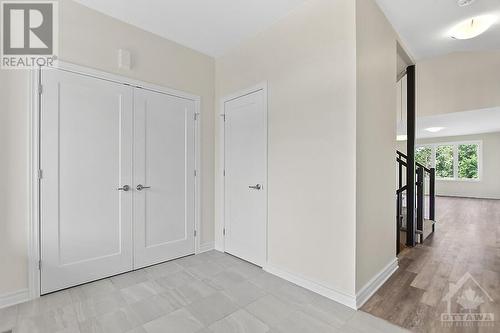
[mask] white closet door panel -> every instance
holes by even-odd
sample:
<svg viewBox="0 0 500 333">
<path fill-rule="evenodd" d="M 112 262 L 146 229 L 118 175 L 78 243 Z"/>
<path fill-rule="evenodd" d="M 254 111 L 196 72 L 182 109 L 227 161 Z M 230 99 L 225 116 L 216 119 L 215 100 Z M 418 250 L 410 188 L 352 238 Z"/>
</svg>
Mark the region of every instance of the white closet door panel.
<svg viewBox="0 0 500 333">
<path fill-rule="evenodd" d="M 194 119 L 195 105 L 194 101 L 141 89 L 134 89 L 135 108 L 134 135 L 135 140 L 134 177 L 134 186 L 141 185 L 149 187 L 136 192 L 134 215 L 135 235 L 135 269 L 194 253 L 194 194 L 195 146 Z"/>
<path fill-rule="evenodd" d="M 132 269 L 132 192 L 117 191 L 119 187 L 132 182 L 132 88 L 98 79 L 58 70 L 43 71 L 42 120 L 41 161 L 43 173 L 41 185 L 41 248 L 42 270 L 41 278 L 42 294 L 127 271 Z"/>
</svg>

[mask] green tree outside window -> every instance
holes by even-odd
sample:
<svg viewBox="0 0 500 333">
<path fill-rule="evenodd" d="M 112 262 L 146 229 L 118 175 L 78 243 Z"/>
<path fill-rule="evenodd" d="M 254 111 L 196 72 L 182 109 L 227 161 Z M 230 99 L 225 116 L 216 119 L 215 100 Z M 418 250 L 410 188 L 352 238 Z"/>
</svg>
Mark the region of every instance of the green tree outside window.
<svg viewBox="0 0 500 333">
<path fill-rule="evenodd" d="M 436 176 L 439 178 L 454 178 L 454 163 L 453 150 L 453 146 L 449 145 L 445 145 L 441 146 L 436 146 Z"/>
<path fill-rule="evenodd" d="M 421 164 L 428 168 L 431 168 L 432 160 L 432 148 L 430 147 L 418 147 L 416 150 L 415 154 L 415 158 L 416 162 Z"/>
<path fill-rule="evenodd" d="M 475 144 L 463 144 L 458 146 L 458 174 L 459 178 L 464 179 L 478 179 L 478 146 Z"/>
</svg>

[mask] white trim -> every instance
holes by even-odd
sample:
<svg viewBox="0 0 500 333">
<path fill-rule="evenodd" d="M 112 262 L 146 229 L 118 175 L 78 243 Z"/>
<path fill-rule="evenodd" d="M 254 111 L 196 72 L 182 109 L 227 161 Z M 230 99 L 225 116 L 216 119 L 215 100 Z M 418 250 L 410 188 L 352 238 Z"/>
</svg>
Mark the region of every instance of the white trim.
<svg viewBox="0 0 500 333">
<path fill-rule="evenodd" d="M 30 299 L 29 290 L 27 289 L 23 289 L 17 291 L 8 293 L 1 295 L 0 296 L 0 309 L 4 308 L 25 302 L 29 300 Z"/>
<path fill-rule="evenodd" d="M 29 139 L 29 184 L 30 206 L 28 233 L 28 285 L 29 299 L 40 298 L 40 272 L 38 266 L 40 258 L 40 248 L 39 189 L 38 173 L 40 160 L 40 109 L 38 89 L 38 85 L 41 81 L 41 73 L 45 70 L 61 70 L 134 87 L 174 96 L 194 101 L 197 118 L 195 126 L 195 166 L 197 173 L 195 180 L 195 228 L 196 232 L 195 243 L 195 253 L 202 253 L 200 229 L 201 221 L 201 177 L 202 173 L 201 166 L 201 97 L 196 95 L 173 89 L 105 72 L 58 60 L 58 66 L 54 68 L 45 68 L 38 70 L 32 70 L 29 81 L 28 93 L 30 97 L 29 106 L 29 120 L 30 124 Z"/>
<path fill-rule="evenodd" d="M 366 283 L 356 295 L 356 308 L 358 309 L 362 307 L 388 279 L 394 274 L 399 267 L 398 264 L 398 259 L 394 258 L 390 263 L 385 266 L 382 270 Z"/>
<path fill-rule="evenodd" d="M 244 89 L 221 98 L 219 107 L 220 113 L 218 116 L 219 120 L 219 129 L 217 132 L 216 142 L 218 146 L 219 158 L 219 170 L 216 171 L 215 181 L 219 186 L 219 190 L 216 194 L 216 207 L 219 201 L 218 216 L 220 216 L 220 221 L 215 221 L 215 233 L 216 231 L 214 248 L 219 251 L 225 252 L 225 238 L 223 235 L 223 230 L 225 227 L 225 178 L 223 175 L 225 168 L 225 109 L 225 103 L 227 102 L 256 92 L 262 90 L 264 95 L 265 114 L 266 140 L 266 167 L 265 184 L 264 188 L 266 192 L 266 257 L 265 259 L 266 265 L 268 260 L 268 222 L 269 218 L 268 199 L 268 189 L 269 185 L 268 178 L 268 140 L 269 136 L 268 119 L 269 114 L 268 95 L 268 84 L 266 80 L 252 87 Z"/>
<path fill-rule="evenodd" d="M 266 265 L 263 269 L 267 272 L 302 287 L 314 292 L 320 295 L 342 304 L 351 308 L 356 309 L 356 298 L 355 296 L 335 289 L 323 283 L 311 280 L 311 279 L 303 277 L 279 268 L 275 266 L 271 265 Z"/>
<path fill-rule="evenodd" d="M 40 77 L 38 70 L 31 70 L 29 78 L 29 112 L 28 116 L 29 122 L 29 173 L 28 177 L 29 181 L 29 214 L 28 237 L 28 295 L 29 299 L 34 299 L 40 297 L 40 273 L 38 265 L 40 256 L 39 227 L 39 187 L 38 172 L 40 165 L 39 152 L 40 154 L 40 122 L 38 85 Z"/>
<path fill-rule="evenodd" d="M 201 244 L 197 253 L 198 254 L 199 254 L 213 250 L 214 250 L 214 242 L 208 242 L 210 243 Z"/>
</svg>

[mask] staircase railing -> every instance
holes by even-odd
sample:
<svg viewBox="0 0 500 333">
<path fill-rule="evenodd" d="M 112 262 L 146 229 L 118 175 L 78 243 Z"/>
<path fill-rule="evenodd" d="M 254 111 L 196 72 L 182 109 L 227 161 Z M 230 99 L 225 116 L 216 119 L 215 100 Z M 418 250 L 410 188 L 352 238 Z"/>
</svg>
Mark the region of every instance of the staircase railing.
<svg viewBox="0 0 500 333">
<path fill-rule="evenodd" d="M 416 198 L 415 202 L 417 206 L 412 209 L 416 209 L 416 227 L 415 234 L 420 238 L 420 242 L 424 242 L 424 223 L 425 219 L 424 215 L 425 209 L 425 179 L 428 174 L 429 180 L 429 213 L 428 218 L 431 222 L 435 220 L 435 176 L 436 178 L 435 168 L 429 168 L 417 162 L 416 165 Z M 400 245 L 400 231 L 407 231 L 407 226 L 403 223 L 405 216 L 403 201 L 403 194 L 408 188 L 408 184 L 403 184 L 404 175 L 407 171 L 407 155 L 399 151 L 396 151 L 397 155 L 396 160 L 398 164 L 398 189 L 396 190 L 397 236 L 397 253 L 399 253 Z M 432 225 L 432 232 L 436 231 L 434 223 Z M 408 211 L 408 207 L 407 206 L 406 215 Z"/>
</svg>

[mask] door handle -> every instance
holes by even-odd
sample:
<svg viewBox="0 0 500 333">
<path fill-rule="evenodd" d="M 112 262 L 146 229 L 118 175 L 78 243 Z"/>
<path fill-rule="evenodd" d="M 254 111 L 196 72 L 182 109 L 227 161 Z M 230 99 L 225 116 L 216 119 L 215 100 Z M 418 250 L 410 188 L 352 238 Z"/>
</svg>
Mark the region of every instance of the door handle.
<svg viewBox="0 0 500 333">
<path fill-rule="evenodd" d="M 261 184 L 255 184 L 257 185 L 249 186 L 250 189 L 261 190 L 262 187 Z"/>
<path fill-rule="evenodd" d="M 139 184 L 139 186 L 138 184 L 136 188 L 138 191 L 142 191 L 144 189 L 148 189 L 152 188 L 149 186 L 145 186 L 141 184 Z"/>
<path fill-rule="evenodd" d="M 130 190 L 130 186 L 128 185 L 123 185 L 122 187 L 118 188 L 119 191 L 123 191 L 126 192 Z"/>
</svg>

